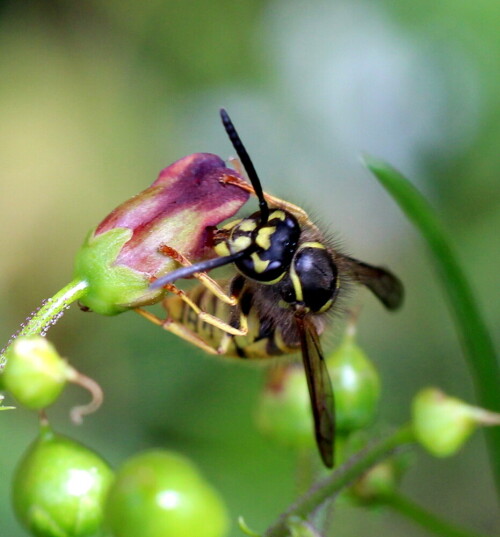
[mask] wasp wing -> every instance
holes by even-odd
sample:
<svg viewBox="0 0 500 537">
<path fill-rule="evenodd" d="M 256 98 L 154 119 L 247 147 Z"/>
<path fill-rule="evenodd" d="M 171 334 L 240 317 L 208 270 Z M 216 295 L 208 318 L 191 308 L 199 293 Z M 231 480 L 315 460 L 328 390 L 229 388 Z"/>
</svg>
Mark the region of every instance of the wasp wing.
<svg viewBox="0 0 500 537">
<path fill-rule="evenodd" d="M 296 315 L 296 321 L 300 337 L 303 362 L 308 385 L 314 420 L 316 441 L 322 460 L 327 467 L 331 468 L 334 463 L 334 440 L 335 432 L 334 397 L 330 379 L 315 326 L 308 318 L 301 315 Z"/>
<path fill-rule="evenodd" d="M 370 265 L 346 256 L 341 256 L 347 265 L 349 271 L 355 280 L 369 288 L 388 310 L 395 310 L 401 306 L 404 298 L 404 289 L 402 283 L 397 277 L 387 270 L 383 268 Z"/>
</svg>

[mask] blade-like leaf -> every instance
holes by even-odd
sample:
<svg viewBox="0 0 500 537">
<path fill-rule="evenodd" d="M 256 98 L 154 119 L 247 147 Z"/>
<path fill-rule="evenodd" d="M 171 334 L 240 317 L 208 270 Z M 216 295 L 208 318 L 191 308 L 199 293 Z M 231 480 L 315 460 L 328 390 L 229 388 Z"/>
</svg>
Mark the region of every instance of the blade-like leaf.
<svg viewBox="0 0 500 537">
<path fill-rule="evenodd" d="M 435 211 L 420 192 L 399 172 L 386 163 L 368 156 L 364 156 L 364 163 L 394 199 L 408 218 L 420 232 L 430 249 L 448 299 L 455 325 L 465 353 L 472 378 L 474 383 L 479 404 L 490 410 L 500 412 L 500 371 L 491 337 L 477 305 L 474 295 L 444 228 Z M 485 429 L 492 466 L 496 480 L 497 490 L 500 496 L 500 427 Z"/>
</svg>

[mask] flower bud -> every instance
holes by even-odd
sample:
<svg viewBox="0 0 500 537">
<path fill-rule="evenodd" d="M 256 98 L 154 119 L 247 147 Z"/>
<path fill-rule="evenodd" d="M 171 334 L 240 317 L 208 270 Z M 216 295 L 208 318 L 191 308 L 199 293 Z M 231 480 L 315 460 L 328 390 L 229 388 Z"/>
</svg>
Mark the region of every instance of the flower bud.
<svg viewBox="0 0 500 537">
<path fill-rule="evenodd" d="M 375 368 L 364 352 L 355 341 L 353 328 L 349 326 L 346 335 L 338 348 L 328 356 L 326 360 L 335 394 L 336 424 L 338 432 L 348 432 L 365 427 L 372 422 L 377 412 L 380 393 L 380 382 L 378 374 Z"/>
<path fill-rule="evenodd" d="M 458 451 L 477 427 L 481 425 L 487 426 L 500 425 L 500 414 L 494 413 L 478 407 L 471 406 L 456 398 L 448 396 L 438 389 L 434 388 L 426 388 L 418 393 L 414 398 L 412 406 L 413 429 L 416 438 L 425 449 L 435 456 L 444 457 L 452 455 Z"/>
<path fill-rule="evenodd" d="M 45 426 L 38 439 L 30 446 L 15 471 L 12 490 L 14 507 L 17 517 L 32 534 L 38 537 L 87 537 L 95 534 L 100 529 L 103 519 L 103 509 L 106 495 L 113 478 L 113 473 L 107 464 L 95 453 L 84 446 L 66 437 L 55 434 Z"/>
<path fill-rule="evenodd" d="M 20 337 L 13 342 L 6 354 L 7 362 L 2 376 L 5 386 L 20 403 L 28 408 L 36 410 L 44 408 L 52 404 L 59 396 L 67 381 L 69 366 L 60 356 L 53 345 L 43 337 L 38 336 Z"/>
<path fill-rule="evenodd" d="M 394 495 L 398 489 L 403 476 L 413 462 L 413 453 L 408 451 L 397 451 L 389 457 L 376 464 L 355 480 L 348 490 L 348 497 L 362 504 L 374 504 L 382 502 Z M 385 431 L 374 431 L 372 427 L 370 430 L 359 430 L 350 435 L 346 441 L 344 453 L 345 460 L 355 457 L 381 436 Z"/>
<path fill-rule="evenodd" d="M 355 481 L 350 490 L 351 496 L 361 503 L 372 503 L 383 500 L 391 496 L 398 489 L 401 477 L 401 473 L 396 459 L 392 458 L 381 462 L 370 469 L 357 480 Z"/>
<path fill-rule="evenodd" d="M 309 448 L 315 446 L 315 440 L 310 401 L 307 384 L 303 368 L 295 363 L 271 369 L 268 381 L 260 394 L 255 415 L 255 422 L 258 429 L 265 435 L 283 445 L 298 448 Z"/>
<path fill-rule="evenodd" d="M 75 279 L 88 282 L 87 294 L 80 300 L 83 305 L 101 314 L 112 315 L 132 308 L 157 302 L 162 298 L 163 290 L 150 290 L 149 285 L 153 278 L 159 277 L 176 268 L 176 262 L 160 252 L 161 246 L 165 245 L 174 249 L 192 261 L 209 258 L 215 255 L 210 246 L 210 229 L 235 214 L 248 198 L 248 194 L 237 186 L 226 184 L 221 181 L 225 177 L 238 175 L 236 171 L 225 167 L 224 163 L 217 155 L 198 153 L 183 158 L 164 169 L 154 183 L 148 188 L 116 208 L 90 233 L 76 256 L 75 269 Z"/>
<path fill-rule="evenodd" d="M 106 519 L 114 537 L 222 537 L 226 533 L 228 522 L 226 509 L 218 494 L 199 474 L 188 459 L 175 453 L 156 450 L 139 454 L 129 459 L 117 473 L 116 479 L 110 490 L 106 506 Z"/>
<path fill-rule="evenodd" d="M 287 519 L 287 527 L 290 533 L 290 537 L 321 537 L 321 535 L 317 529 L 308 521 L 296 516 L 292 516 Z"/>
<path fill-rule="evenodd" d="M 83 416 L 96 411 L 102 403 L 103 394 L 99 385 L 92 379 L 79 372 L 69 365 L 58 353 L 53 345 L 42 336 L 21 336 L 15 339 L 5 354 L 7 363 L 3 375 L 4 385 L 21 404 L 32 410 L 42 410 L 55 402 L 68 381 L 78 385 L 89 391 L 92 400 L 87 404 L 75 407 L 71 411 L 72 421 L 81 424 Z"/>
</svg>

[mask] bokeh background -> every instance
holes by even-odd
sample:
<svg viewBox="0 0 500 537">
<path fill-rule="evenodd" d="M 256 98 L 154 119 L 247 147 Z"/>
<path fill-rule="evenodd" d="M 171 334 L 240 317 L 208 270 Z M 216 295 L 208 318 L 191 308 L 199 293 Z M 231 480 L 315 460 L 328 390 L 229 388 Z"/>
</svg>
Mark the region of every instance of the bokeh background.
<svg viewBox="0 0 500 537">
<path fill-rule="evenodd" d="M 356 256 L 371 263 L 388 265 L 406 282 L 406 306 L 399 314 L 386 314 L 367 292 L 360 292 L 354 301 L 363 304 L 358 339 L 379 368 L 383 383 L 380 422 L 399 425 L 408 419 L 410 399 L 419 388 L 432 384 L 472 402 L 475 395 L 433 266 L 420 238 L 358 159 L 364 151 L 387 160 L 407 174 L 435 205 L 450 232 L 490 328 L 500 325 L 500 302 L 498 293 L 500 170 L 500 3 L 496 0 L 411 0 L 341 0 L 302 2 L 298 0 L 163 0 L 141 2 L 127 0 L 47 1 L 3 0 L 0 4 L 0 334 L 4 342 L 32 310 L 71 279 L 73 256 L 85 236 L 114 206 L 152 183 L 160 169 L 184 155 L 201 151 L 228 157 L 233 152 L 217 117 L 220 105 L 229 109 L 268 191 L 304 206 Z M 72 387 L 49 415 L 56 429 L 87 443 L 115 465 L 139 450 L 155 446 L 179 450 L 191 457 L 226 499 L 233 521 L 241 514 L 255 529 L 264 529 L 295 496 L 295 455 L 261 438 L 251 419 L 264 374 L 261 369 L 215 360 L 130 313 L 110 319 L 72 309 L 49 335 L 74 366 L 101 382 L 107 396 L 103 408 L 77 429 L 68 420 L 68 407 L 87 395 Z M 458 456 L 439 462 L 420 452 L 403 483 L 403 490 L 416 501 L 465 526 L 492 533 L 498 529 L 498 514 L 482 435 L 477 433 Z M 9 506 L 9 480 L 15 463 L 37 432 L 36 416 L 20 409 L 0 415 L 0 536 L 25 536 Z M 336 513 L 335 535 L 421 536 L 426 533 L 391 513 L 341 506 Z M 336 340 L 334 327 L 325 347 L 332 348 Z M 230 536 L 240 535 L 234 522 Z"/>
</svg>

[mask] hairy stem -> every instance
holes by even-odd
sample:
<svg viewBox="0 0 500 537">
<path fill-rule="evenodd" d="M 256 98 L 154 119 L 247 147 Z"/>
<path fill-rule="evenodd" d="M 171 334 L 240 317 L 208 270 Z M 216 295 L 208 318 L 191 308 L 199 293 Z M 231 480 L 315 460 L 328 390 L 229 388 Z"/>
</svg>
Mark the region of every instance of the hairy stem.
<svg viewBox="0 0 500 537">
<path fill-rule="evenodd" d="M 283 514 L 279 518 L 265 533 L 265 537 L 285 537 L 289 535 L 287 520 L 292 516 L 305 517 L 319 507 L 325 501 L 346 487 L 377 463 L 393 453 L 395 449 L 414 441 L 413 433 L 410 424 L 398 430 L 394 434 L 377 444 L 368 448 L 334 471 L 326 478 L 315 485 Z"/>
<path fill-rule="evenodd" d="M 44 301 L 41 307 L 32 314 L 23 324 L 18 332 L 12 336 L 6 346 L 0 353 L 0 370 L 5 362 L 5 358 L 4 354 L 14 340 L 20 336 L 45 335 L 48 329 L 57 322 L 69 305 L 86 294 L 88 285 L 87 281 L 78 280 L 74 280 L 59 291 L 52 297 Z"/>
</svg>

